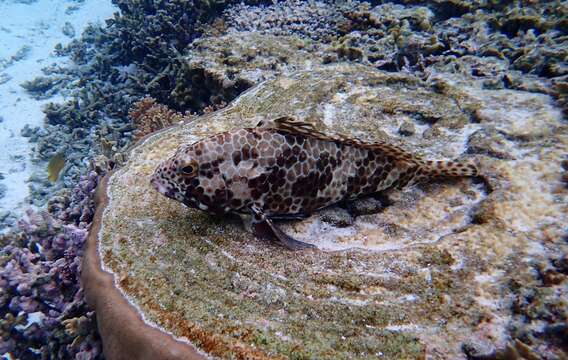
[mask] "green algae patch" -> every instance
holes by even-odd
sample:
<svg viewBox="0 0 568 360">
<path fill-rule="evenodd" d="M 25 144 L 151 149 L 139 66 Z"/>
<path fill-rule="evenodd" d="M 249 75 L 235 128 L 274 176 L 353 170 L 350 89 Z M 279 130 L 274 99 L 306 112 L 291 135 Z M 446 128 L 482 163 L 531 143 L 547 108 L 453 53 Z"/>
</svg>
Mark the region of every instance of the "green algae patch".
<svg viewBox="0 0 568 360">
<path fill-rule="evenodd" d="M 560 131 L 544 150 L 535 144 L 507 142 L 505 150 L 516 160 L 499 159 L 469 151 L 470 136 L 489 127 L 503 126 L 502 132 L 519 128 L 507 128 L 501 108 L 515 107 L 522 110 L 524 132 L 546 128 L 550 130 L 561 128 L 560 116 L 546 96 L 505 91 L 487 91 L 473 83 L 453 90 L 449 81 L 441 93 L 435 83 L 425 83 L 411 76 L 381 72 L 361 65 L 341 64 L 292 73 L 253 87 L 223 110 L 192 119 L 144 138 L 131 152 L 125 165 L 111 176 L 106 190 L 109 198 L 99 234 L 99 250 L 104 268 L 114 274 L 116 285 L 149 322 L 217 357 L 286 358 L 298 359 L 417 358 L 433 353 L 448 358 L 460 358 L 462 341 L 490 336 L 493 342 L 504 343 L 505 323 L 512 310 L 495 305 L 504 295 L 503 285 L 511 279 L 506 270 L 511 255 L 531 257 L 543 242 L 545 230 L 549 243 L 560 232 L 566 216 L 556 198 L 566 194 L 543 179 L 554 178 L 567 143 Z M 213 133 L 256 124 L 260 120 L 284 115 L 292 115 L 309 120 L 321 131 L 343 134 L 367 140 L 387 138 L 429 158 L 454 158 L 474 155 L 487 178 L 482 182 L 466 179 L 429 184 L 389 195 L 391 200 L 377 211 L 355 217 L 348 227 L 323 222 L 317 213 L 306 220 L 281 224 L 285 232 L 317 246 L 318 250 L 292 252 L 252 236 L 237 218 L 215 218 L 164 197 L 152 189 L 148 180 L 158 164 L 182 145 Z M 417 131 L 410 135 L 401 135 L 398 130 L 403 122 L 411 122 Z M 475 109 L 481 118 L 473 119 L 468 109 Z M 532 151 L 548 161 L 536 161 Z M 536 124 L 535 116 L 542 116 L 542 124 Z"/>
</svg>

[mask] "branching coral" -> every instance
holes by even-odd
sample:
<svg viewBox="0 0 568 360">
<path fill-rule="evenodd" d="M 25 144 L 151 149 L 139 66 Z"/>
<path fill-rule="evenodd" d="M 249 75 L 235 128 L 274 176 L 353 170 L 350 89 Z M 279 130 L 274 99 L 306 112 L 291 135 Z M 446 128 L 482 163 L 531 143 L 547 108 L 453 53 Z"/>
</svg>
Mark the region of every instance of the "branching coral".
<svg viewBox="0 0 568 360">
<path fill-rule="evenodd" d="M 102 172 L 92 171 L 82 178 L 79 184 L 68 197 L 50 204 L 49 211 L 28 211 L 27 216 L 18 222 L 18 229 L 0 238 L 0 306 L 0 353 L 23 359 L 48 358 L 71 358 L 94 359 L 100 357 L 101 347 L 94 323 L 94 313 L 88 311 L 83 297 L 83 293 L 79 280 L 79 274 L 88 227 L 92 220 L 94 208 L 93 199 L 95 189 Z"/>
</svg>

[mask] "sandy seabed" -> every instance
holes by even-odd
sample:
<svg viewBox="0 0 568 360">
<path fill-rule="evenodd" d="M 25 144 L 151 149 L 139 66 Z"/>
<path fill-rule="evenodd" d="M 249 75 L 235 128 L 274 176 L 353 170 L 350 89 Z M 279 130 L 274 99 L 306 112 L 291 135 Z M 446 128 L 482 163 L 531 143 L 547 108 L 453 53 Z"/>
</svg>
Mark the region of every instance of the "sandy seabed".
<svg viewBox="0 0 568 360">
<path fill-rule="evenodd" d="M 59 95 L 43 100 L 34 99 L 21 85 L 24 81 L 30 81 L 42 74 L 42 69 L 53 64 L 60 66 L 69 65 L 68 58 L 58 57 L 54 54 L 55 45 L 59 43 L 65 45 L 80 35 L 84 28 L 90 23 L 103 21 L 111 16 L 117 8 L 109 1 L 87 0 L 83 2 L 60 0 L 8 0 L 0 2 L 0 217 L 10 211 L 15 215 L 21 214 L 29 205 L 26 199 L 29 195 L 28 179 L 35 170 L 43 171 L 31 162 L 31 149 L 33 145 L 20 133 L 25 126 L 34 127 L 41 126 L 45 118 L 41 107 L 50 102 L 64 101 L 64 97 Z"/>
</svg>

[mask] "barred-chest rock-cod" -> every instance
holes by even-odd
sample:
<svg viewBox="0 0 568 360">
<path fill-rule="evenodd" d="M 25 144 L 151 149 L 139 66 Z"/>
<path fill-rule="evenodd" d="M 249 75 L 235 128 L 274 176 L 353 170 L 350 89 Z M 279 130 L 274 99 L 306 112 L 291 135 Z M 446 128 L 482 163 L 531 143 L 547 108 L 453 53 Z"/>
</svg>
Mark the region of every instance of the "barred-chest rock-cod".
<svg viewBox="0 0 568 360">
<path fill-rule="evenodd" d="M 257 236 L 272 235 L 283 245 L 292 250 L 310 248 L 315 246 L 294 239 L 282 231 L 273 223 L 273 219 L 299 219 L 307 217 L 315 211 L 341 201 L 394 188 L 401 188 L 442 176 L 458 177 L 467 176 L 477 176 L 478 170 L 474 164 L 467 162 L 425 160 L 387 142 L 366 143 L 347 138 L 328 136 L 316 130 L 313 126 L 290 117 L 284 117 L 269 121 L 261 121 L 256 128 L 246 128 L 220 133 L 179 148 L 175 155 L 158 166 L 150 182 L 160 193 L 185 205 L 218 215 L 230 213 L 252 215 L 252 228 Z"/>
</svg>

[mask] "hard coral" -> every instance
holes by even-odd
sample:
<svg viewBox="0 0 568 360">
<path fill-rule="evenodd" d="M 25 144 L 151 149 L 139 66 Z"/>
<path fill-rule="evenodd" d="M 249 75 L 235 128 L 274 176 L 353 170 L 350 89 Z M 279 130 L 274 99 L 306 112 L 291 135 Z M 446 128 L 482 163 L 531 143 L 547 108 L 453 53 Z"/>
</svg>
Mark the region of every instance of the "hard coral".
<svg viewBox="0 0 568 360">
<path fill-rule="evenodd" d="M 109 29 L 112 36 L 107 37 L 116 65 L 141 64 L 143 69 L 138 75 L 138 81 L 145 85 L 144 90 L 165 104 L 179 109 L 178 104 L 170 100 L 170 93 L 176 83 L 172 70 L 180 66 L 179 59 L 187 46 L 195 39 L 201 36 L 202 28 L 221 13 L 224 8 L 233 3 L 238 3 L 242 1 L 229 0 L 225 1 L 190 0 L 151 1 L 139 0 L 112 0 L 121 10 L 109 22 Z M 249 4 L 257 4 L 263 2 L 258 0 L 244 1 Z"/>
<path fill-rule="evenodd" d="M 129 113 L 129 116 L 137 130 L 135 132 L 135 141 L 151 133 L 179 122 L 183 120 L 183 115 L 178 112 L 176 112 L 163 105 L 157 103 L 156 100 L 150 97 L 145 97 L 145 98 L 134 104 Z"/>
<path fill-rule="evenodd" d="M 564 347 L 566 310 L 566 265 L 564 233 L 566 191 L 559 186 L 566 139 L 562 137 L 563 118 L 549 96 L 521 91 L 481 89 L 479 80 L 445 76 L 426 82 L 405 74 L 376 71 L 372 66 L 348 64 L 312 65 L 309 69 L 268 80 L 242 95 L 224 110 L 164 130 L 137 144 L 124 167 L 112 174 L 100 192 L 106 197 L 99 208 L 90 238 L 83 275 L 98 274 L 85 283 L 85 292 L 94 306 L 105 343 L 124 344 L 123 338 L 136 338 L 146 351 L 168 348 L 149 343 L 158 336 L 144 332 L 146 327 L 119 318 L 128 312 L 141 312 L 145 320 L 189 341 L 213 356 L 239 358 L 257 354 L 295 358 L 376 358 L 379 351 L 385 359 L 415 358 L 433 356 L 441 358 L 515 358 L 508 353 L 534 359 L 533 352 L 547 359 L 560 358 Z M 285 232 L 333 251 L 290 253 L 248 235 L 236 222 L 217 220 L 163 197 L 151 188 L 148 180 L 157 165 L 183 145 L 213 133 L 250 125 L 283 114 L 297 114 L 325 130 L 353 137 L 404 139 L 404 146 L 420 149 L 426 158 L 476 156 L 484 170 L 479 182 L 430 184 L 356 206 L 351 217 L 348 207 L 322 212 L 300 222 L 280 224 Z M 99 270 L 93 268 L 102 264 L 114 277 L 101 286 Z M 120 292 L 138 307 L 109 300 L 109 294 Z M 415 134 L 397 135 L 403 121 L 414 125 Z M 124 351 L 140 351 L 140 347 L 115 347 Z M 527 114 L 519 124 L 518 111 Z M 475 140 L 481 136 L 491 141 Z"/>
<path fill-rule="evenodd" d="M 198 22 L 202 22 L 215 15 L 224 6 L 226 2 L 176 0 L 166 1 L 122 0 L 112 0 L 122 12 L 114 17 L 111 23 L 120 35 L 116 40 L 116 50 L 118 54 L 125 62 L 140 61 L 147 61 L 152 65 L 159 65 L 170 61 L 172 48 L 180 52 L 199 34 L 194 30 Z"/>
<path fill-rule="evenodd" d="M 88 311 L 83 296 L 83 292 L 78 277 L 83 254 L 83 247 L 87 234 L 87 229 L 92 219 L 94 190 L 101 174 L 94 171 L 83 177 L 68 199 L 63 200 L 67 207 L 50 207 L 52 213 L 28 211 L 27 216 L 18 222 L 18 229 L 1 237 L 0 242 L 3 246 L 0 253 L 0 353 L 17 358 L 25 359 L 54 358 L 71 358 L 94 359 L 99 357 L 102 352 L 98 335 L 95 330 L 94 313 Z"/>
</svg>

